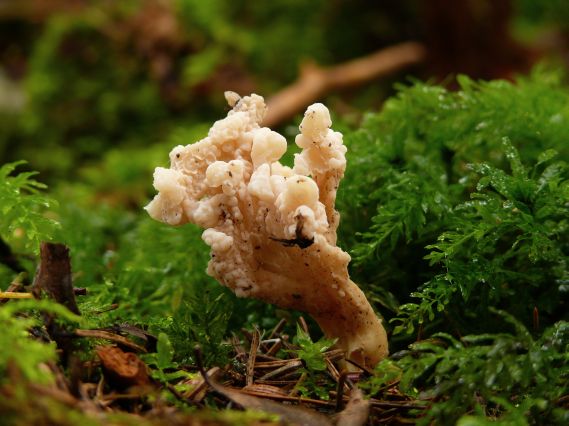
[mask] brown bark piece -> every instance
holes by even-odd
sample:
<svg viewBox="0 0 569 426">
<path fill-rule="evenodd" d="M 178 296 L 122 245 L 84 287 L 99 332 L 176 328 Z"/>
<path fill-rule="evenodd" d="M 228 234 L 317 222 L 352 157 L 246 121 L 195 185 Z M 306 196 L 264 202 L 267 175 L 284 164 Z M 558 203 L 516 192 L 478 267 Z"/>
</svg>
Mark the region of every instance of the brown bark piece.
<svg viewBox="0 0 569 426">
<path fill-rule="evenodd" d="M 34 292 L 38 293 L 43 290 L 47 293 L 50 298 L 63 305 L 75 314 L 80 315 L 79 309 L 76 303 L 73 285 L 72 284 L 71 265 L 70 261 L 69 250 L 65 245 L 61 244 L 42 242 L 40 248 L 40 263 L 33 283 Z"/>
<path fill-rule="evenodd" d="M 126 388 L 134 386 L 142 386 L 149 385 L 150 381 L 146 365 L 136 354 L 123 351 L 117 347 L 113 346 L 99 346 L 96 350 L 97 355 L 101 360 L 106 378 L 108 382 L 120 388 Z"/>
<path fill-rule="evenodd" d="M 33 283 L 32 290 L 33 296 L 40 299 L 42 292 L 47 294 L 49 298 L 64 306 L 70 311 L 77 315 L 81 315 L 75 299 L 74 289 L 72 284 L 71 263 L 69 254 L 69 250 L 66 245 L 46 242 L 42 242 L 40 246 L 40 262 Z M 70 355 L 73 351 L 73 344 L 65 328 L 58 324 L 55 320 L 55 315 L 44 313 L 44 320 L 48 334 L 57 344 L 58 347 L 63 351 L 62 356 L 64 364 L 66 364 Z"/>
</svg>

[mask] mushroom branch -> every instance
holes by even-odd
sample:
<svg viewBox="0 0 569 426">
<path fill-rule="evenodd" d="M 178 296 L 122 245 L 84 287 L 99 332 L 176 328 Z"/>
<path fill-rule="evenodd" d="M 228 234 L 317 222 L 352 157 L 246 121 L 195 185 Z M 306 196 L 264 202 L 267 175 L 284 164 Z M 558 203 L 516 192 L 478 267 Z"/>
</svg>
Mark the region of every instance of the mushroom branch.
<svg viewBox="0 0 569 426">
<path fill-rule="evenodd" d="M 294 158 L 294 167 L 283 166 L 279 161 L 287 148 L 285 137 L 261 125 L 267 109 L 262 97 L 254 94 L 243 98 L 232 92 L 226 92 L 225 96 L 232 109 L 225 118 L 214 123 L 207 137 L 193 144 L 175 147 L 170 154 L 171 168 L 155 168 L 154 185 L 158 193 L 146 209 L 153 218 L 171 225 L 179 225 L 190 222 L 205 228 L 202 237 L 212 250 L 207 272 L 239 297 L 253 297 L 282 307 L 306 312 L 315 319 L 327 337 L 337 338 L 337 346 L 345 350 L 347 358 L 369 368 L 388 355 L 387 339 L 384 327 L 359 287 L 351 281 L 347 269 L 351 257 L 336 245 L 336 232 L 339 222 L 339 213 L 334 209 L 337 189 L 346 167 L 345 150 L 341 133 L 330 130 L 331 121 L 328 109 L 323 104 L 314 104 L 307 109 L 295 142 L 303 150 Z"/>
</svg>

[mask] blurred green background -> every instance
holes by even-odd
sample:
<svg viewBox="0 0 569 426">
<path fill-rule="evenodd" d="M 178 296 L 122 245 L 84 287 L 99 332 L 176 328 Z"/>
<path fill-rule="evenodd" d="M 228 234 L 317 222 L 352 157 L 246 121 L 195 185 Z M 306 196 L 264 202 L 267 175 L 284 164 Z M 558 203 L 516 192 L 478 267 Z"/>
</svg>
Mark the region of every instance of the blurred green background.
<svg viewBox="0 0 569 426">
<path fill-rule="evenodd" d="M 378 109 L 392 90 L 393 83 L 411 76 L 445 82 L 452 87 L 452 76 L 462 72 L 476 79 L 509 78 L 528 71 L 535 62 L 548 58 L 563 65 L 568 60 L 569 6 L 564 0 L 466 0 L 459 3 L 447 0 L 389 0 L 374 2 L 362 0 L 276 0 L 268 2 L 204 0 L 5 0 L 0 3 L 0 162 L 26 159 L 31 169 L 41 171 L 41 180 L 53 183 L 61 179 L 85 181 L 105 200 L 139 206 L 149 195 L 150 171 L 154 165 L 165 160 L 172 143 L 189 143 L 203 136 L 212 121 L 225 114 L 224 90 L 233 90 L 243 94 L 255 92 L 268 97 L 295 80 L 300 65 L 311 60 L 323 66 L 337 64 L 403 41 L 414 40 L 426 45 L 429 57 L 421 64 L 353 89 L 327 94 L 325 101 L 350 125 L 357 125 L 362 110 Z"/>
<path fill-rule="evenodd" d="M 321 98 L 335 114 L 335 128 L 348 131 L 358 127 L 365 111 L 379 111 L 385 99 L 394 94 L 394 83 L 417 79 L 441 83 L 451 89 L 457 88 L 456 76 L 463 73 L 475 79 L 512 79 L 544 61 L 564 71 L 569 63 L 569 3 L 562 0 L 381 0 L 275 0 L 263 2 L 236 0 L 4 0 L 0 2 L 0 164 L 20 160 L 28 162 L 18 170 L 39 170 L 38 180 L 49 185 L 49 195 L 59 204 L 48 213 L 62 224 L 55 238 L 71 246 L 76 285 L 89 287 L 93 297 L 86 302 L 96 310 L 106 303 L 123 302 L 111 315 L 122 319 L 189 312 L 178 308 L 190 298 L 195 306 L 202 306 L 199 297 L 216 299 L 220 286 L 209 286 L 211 297 L 195 291 L 212 280 L 204 275 L 207 253 L 199 238 L 199 230 L 189 226 L 180 231 L 151 221 L 140 208 L 153 197 L 152 172 L 157 165 L 167 165 L 169 151 L 174 145 L 191 143 L 205 136 L 212 122 L 224 116 L 227 109 L 222 93 L 229 89 L 244 95 L 253 92 L 269 97 L 296 80 L 301 65 L 312 62 L 324 67 L 339 64 L 408 40 L 423 44 L 428 54 L 422 62 L 356 87 L 327 93 Z M 239 321 L 270 321 L 266 306 L 259 311 L 235 309 L 248 314 Z M 277 126 L 292 142 L 298 118 Z M 17 252 L 27 252 L 15 235 L 3 235 Z M 3 278 L 13 272 L 1 265 Z"/>
</svg>

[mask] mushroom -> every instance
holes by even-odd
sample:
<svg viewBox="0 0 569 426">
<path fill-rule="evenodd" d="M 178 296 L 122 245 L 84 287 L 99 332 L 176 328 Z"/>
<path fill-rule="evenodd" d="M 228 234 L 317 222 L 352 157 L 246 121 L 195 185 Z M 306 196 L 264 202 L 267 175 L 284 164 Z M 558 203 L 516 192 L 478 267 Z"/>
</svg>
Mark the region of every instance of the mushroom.
<svg viewBox="0 0 569 426">
<path fill-rule="evenodd" d="M 287 147 L 285 137 L 261 125 L 266 109 L 263 97 L 254 94 L 241 98 L 233 92 L 226 92 L 226 99 L 233 108 L 224 119 L 215 122 L 206 138 L 186 146 L 177 146 L 170 152 L 171 168 L 157 167 L 154 174 L 154 186 L 158 193 L 146 208 L 151 217 L 171 225 L 179 225 L 190 222 L 205 228 L 202 238 L 211 249 L 211 257 L 207 269 L 208 274 L 235 292 L 238 297 L 253 297 L 281 307 L 306 312 L 314 318 L 328 338 L 337 338 L 337 346 L 345 351 L 347 358 L 363 366 L 372 367 L 388 354 L 387 337 L 382 323 L 359 287 L 351 281 L 347 269 L 351 257 L 336 245 L 336 232 L 339 222 L 339 214 L 334 207 L 337 188 L 346 168 L 345 149 L 341 134 L 330 129 L 332 123 L 328 109 L 322 104 L 314 104 L 307 109 L 295 141 L 302 151 L 295 155 L 294 167 L 283 166 L 279 161 Z"/>
</svg>

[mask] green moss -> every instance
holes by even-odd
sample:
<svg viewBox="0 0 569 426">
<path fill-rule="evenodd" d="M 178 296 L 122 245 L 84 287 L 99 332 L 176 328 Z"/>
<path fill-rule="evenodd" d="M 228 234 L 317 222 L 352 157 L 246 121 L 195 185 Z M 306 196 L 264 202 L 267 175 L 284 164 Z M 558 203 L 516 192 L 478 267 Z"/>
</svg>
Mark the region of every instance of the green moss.
<svg viewBox="0 0 569 426">
<path fill-rule="evenodd" d="M 464 77 L 459 78 L 462 89 L 456 92 L 421 83 L 402 88 L 396 97 L 387 102 L 382 112 L 368 117 L 362 129 L 346 137 L 349 153 L 347 177 L 341 186 L 338 206 L 342 214 L 341 241 L 354 255 L 356 279 L 367 286 L 375 300 L 389 309 L 405 325 L 395 330 L 412 332 L 412 324 L 450 329 L 449 317 L 453 319 L 452 327 L 463 332 L 479 332 L 495 327 L 484 312 L 486 306 L 501 306 L 530 323 L 533 308 L 537 307 L 547 324 L 563 315 L 569 249 L 568 170 L 565 161 L 569 154 L 569 94 L 555 75 L 536 71 L 531 78 L 518 80 L 517 84 L 500 81 L 476 83 Z M 409 296 L 420 298 L 419 304 Z"/>
<path fill-rule="evenodd" d="M 61 305 L 47 300 L 25 300 L 21 301 L 13 301 L 5 305 L 0 305 L 0 326 L 3 331 L 0 335 L 0 384 L 6 384 L 8 369 L 19 378 L 20 374 L 26 380 L 37 383 L 48 383 L 53 382 L 54 378 L 50 370 L 43 368 L 41 364 L 56 360 L 56 350 L 55 343 L 46 343 L 31 337 L 29 333 L 30 328 L 41 325 L 37 312 L 46 312 L 57 315 L 59 319 L 76 323 L 81 320 Z"/>
<path fill-rule="evenodd" d="M 4 164 L 0 169 L 0 237 L 19 250 L 35 253 L 39 252 L 39 242 L 52 239 L 58 225 L 56 221 L 43 215 L 49 207 L 54 207 L 56 203 L 53 199 L 46 196 L 41 193 L 47 186 L 33 179 L 37 172 L 23 172 L 14 174 L 15 169 L 24 162 Z"/>
<path fill-rule="evenodd" d="M 363 385 L 374 394 L 396 379 L 399 383 L 399 389 L 404 393 L 424 400 L 426 412 L 418 418 L 418 424 L 471 424 L 486 424 L 487 418 L 491 418 L 499 424 L 565 424 L 569 418 L 569 412 L 557 402 L 565 394 L 569 376 L 569 368 L 567 356 L 569 346 L 569 323 L 562 321 L 547 329 L 536 340 L 521 323 L 502 311 L 493 310 L 494 318 L 510 326 L 510 333 L 470 335 L 457 339 L 445 333 L 434 334 L 431 338 L 411 345 L 408 350 L 397 354 L 396 360 L 387 360 L 376 366 L 376 375 Z"/>
</svg>

